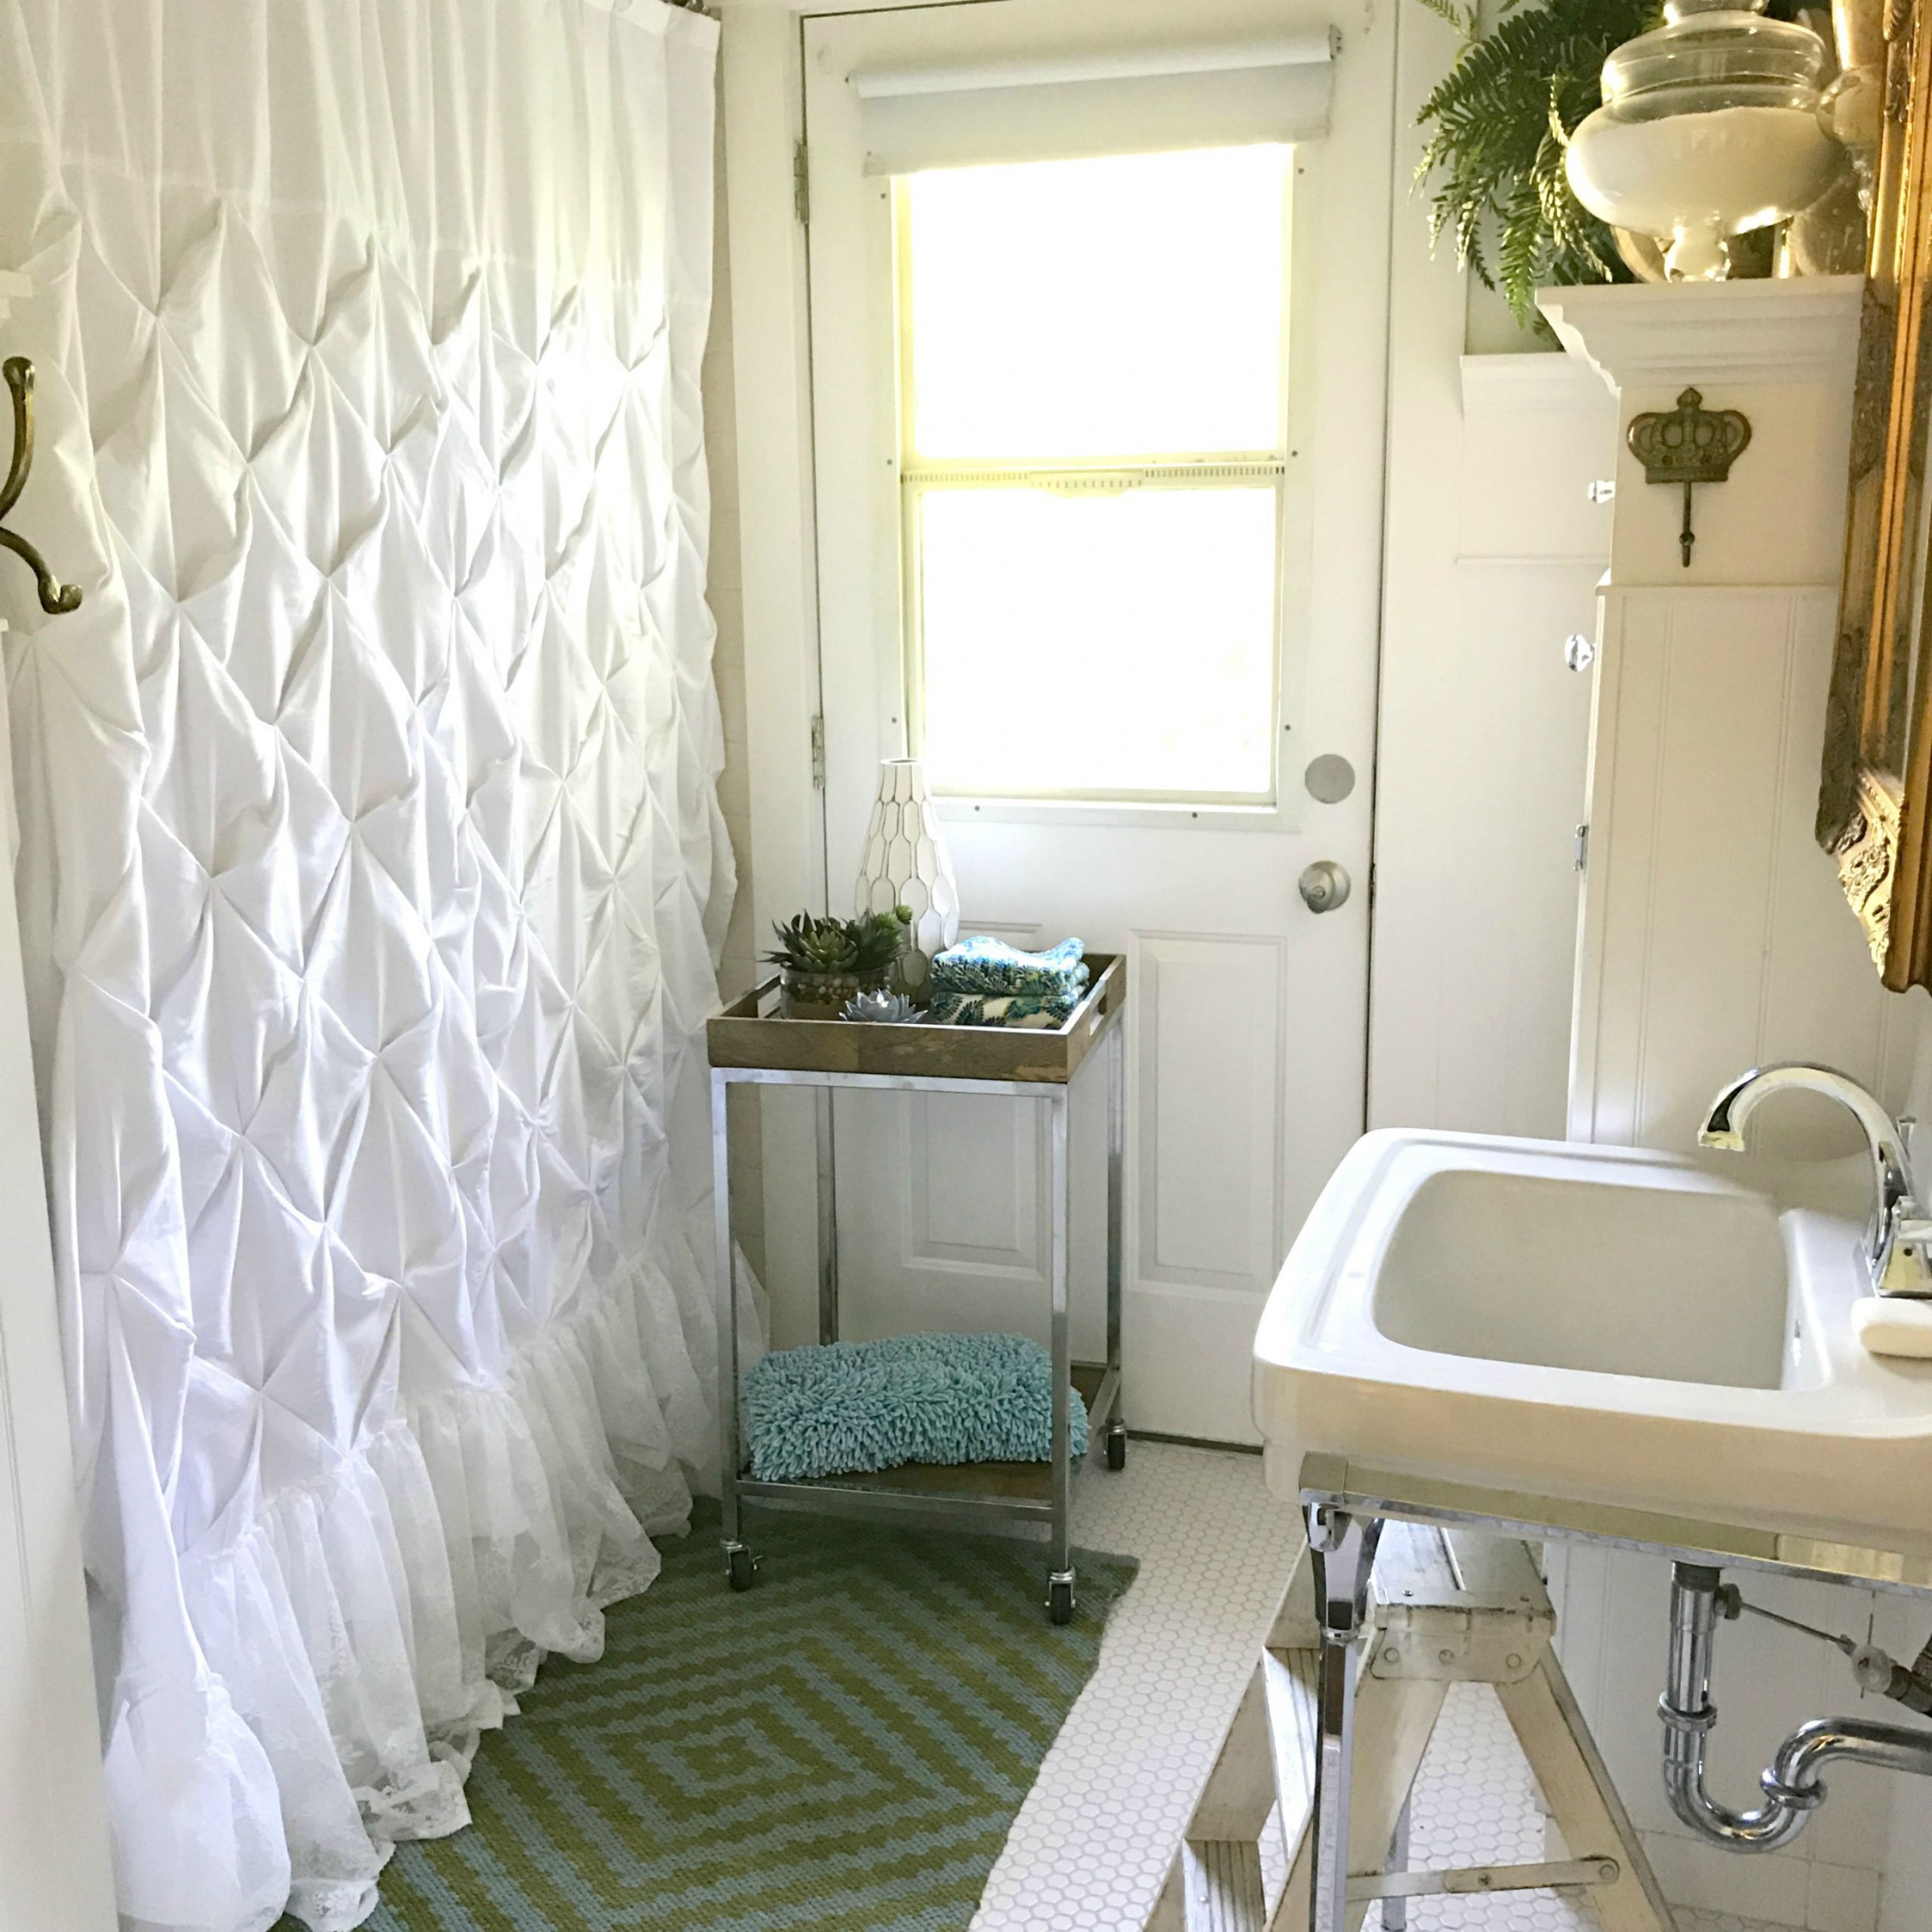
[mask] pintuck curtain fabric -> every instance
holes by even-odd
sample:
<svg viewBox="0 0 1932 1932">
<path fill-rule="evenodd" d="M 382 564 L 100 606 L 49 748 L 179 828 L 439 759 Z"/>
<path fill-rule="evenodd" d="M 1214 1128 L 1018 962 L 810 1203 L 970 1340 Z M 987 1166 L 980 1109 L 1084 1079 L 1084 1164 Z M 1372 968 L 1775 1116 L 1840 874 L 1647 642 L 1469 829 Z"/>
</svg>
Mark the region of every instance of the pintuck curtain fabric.
<svg viewBox="0 0 1932 1932">
<path fill-rule="evenodd" d="M 12 570 L 1 584 L 18 825 L 17 866 L 88 1536 L 118 1882 L 130 1932 L 258 1932 L 288 1907 L 323 1932 L 365 1918 L 389 1843 L 460 1826 L 467 1758 L 547 1651 L 595 1657 L 603 1605 L 654 1575 L 649 1530 L 682 1520 L 712 1443 L 701 1027 L 734 878 L 714 792 L 722 752 L 703 597 L 706 504 L 697 377 L 709 308 L 713 23 L 645 0 L 17 0 L 0 15 L 0 263 L 33 278 L 3 349 L 37 360 L 42 447 L 19 519 L 87 595 L 75 615 L 40 617 Z"/>
</svg>

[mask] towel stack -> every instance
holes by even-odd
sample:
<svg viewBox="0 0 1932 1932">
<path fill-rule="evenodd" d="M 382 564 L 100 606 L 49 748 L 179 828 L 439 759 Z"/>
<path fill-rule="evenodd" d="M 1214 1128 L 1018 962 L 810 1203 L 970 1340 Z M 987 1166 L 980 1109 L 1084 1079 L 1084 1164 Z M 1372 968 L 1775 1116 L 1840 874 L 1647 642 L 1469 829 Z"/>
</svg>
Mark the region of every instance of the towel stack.
<svg viewBox="0 0 1932 1932">
<path fill-rule="evenodd" d="M 1051 1029 L 1063 1025 L 1079 1003 L 1090 979 L 1081 941 L 1071 938 L 1040 954 L 1022 952 L 990 937 L 970 938 L 937 955 L 932 965 L 930 984 L 932 1019 L 943 1023 Z"/>
</svg>

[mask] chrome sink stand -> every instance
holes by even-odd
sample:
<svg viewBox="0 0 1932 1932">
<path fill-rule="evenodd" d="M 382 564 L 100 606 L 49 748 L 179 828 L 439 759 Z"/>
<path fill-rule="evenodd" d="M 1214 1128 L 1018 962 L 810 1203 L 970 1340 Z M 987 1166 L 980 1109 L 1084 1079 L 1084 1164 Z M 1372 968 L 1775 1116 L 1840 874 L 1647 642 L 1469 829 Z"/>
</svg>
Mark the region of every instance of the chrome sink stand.
<svg viewBox="0 0 1932 1932">
<path fill-rule="evenodd" d="M 1318 1451 L 1304 1457 L 1300 1476 L 1321 1631 L 1317 1750 L 1318 1783 L 1309 1888 L 1309 1932 L 1348 1932 L 1352 1916 L 1346 1854 L 1352 1738 L 1351 1701 L 1359 1671 L 1355 1640 L 1386 1522 L 1475 1530 L 1530 1541 L 1573 1540 L 1662 1558 L 1675 1564 L 1671 1672 L 1663 1702 L 1665 1786 L 1677 1815 L 1705 1837 L 1738 1850 L 1769 1850 L 1789 1841 L 1826 1795 L 1820 1773 L 1834 1759 L 1932 1776 L 1932 1731 L 1847 1718 L 1814 1719 L 1792 1734 L 1761 1780 L 1767 1802 L 1755 1812 L 1734 1812 L 1715 1803 L 1703 1786 L 1703 1742 L 1716 1718 L 1707 1694 L 1720 1567 L 1806 1577 L 1924 1598 L 1932 1595 L 1932 1557 L 1715 1521 L 1675 1516 L 1620 1506 L 1540 1497 L 1380 1467 Z"/>
<path fill-rule="evenodd" d="M 1362 1519 L 1318 1503 L 1307 1508 L 1308 1543 L 1321 1644 L 1317 1702 L 1318 1726 L 1315 1774 L 1315 1812 L 1310 1891 L 1311 1932 L 1347 1932 L 1347 1857 L 1358 1661 L 1375 1555 L 1384 1525 L 1380 1519 Z"/>
<path fill-rule="evenodd" d="M 1385 1928 L 1405 1926 L 1409 1900 L 1439 1895 L 1557 1890 L 1589 1896 L 1605 1932 L 1669 1932 L 1672 1918 L 1551 1645 L 1556 1622 L 1537 1561 L 1526 1542 L 1509 1534 L 1411 1522 L 1311 1497 L 1306 1503 L 1309 1624 L 1318 1639 L 1305 1718 L 1294 1715 L 1292 1697 L 1278 1685 L 1271 1715 L 1278 1753 L 1291 1736 L 1312 1742 L 1307 1827 L 1299 1843 L 1288 1844 L 1289 1879 L 1272 1918 L 1254 1920 L 1285 1932 L 1304 1910 L 1310 1932 L 1358 1932 L 1371 1902 L 1380 1900 Z M 1452 1683 L 1491 1684 L 1536 1778 L 1562 1844 L 1540 1862 L 1411 1869 L 1407 1832 L 1409 1796 Z M 1190 1912 L 1186 1932 L 1222 1921 Z M 1297 1618 L 1290 1607 L 1276 1626 L 1292 1636 Z M 1285 1792 L 1278 1807 L 1285 1826 L 1294 1808 Z"/>
<path fill-rule="evenodd" d="M 1385 1932 L 1403 1932 L 1411 1903 L 1462 1896 L 1556 1890 L 1588 1896 L 1604 1932 L 1671 1932 L 1669 1913 L 1552 1647 L 1557 1620 L 1537 1564 L 1522 1540 L 1408 1523 L 1320 1505 L 1311 1512 L 1309 1545 L 1297 1561 L 1145 1932 L 1303 1932 L 1307 1927 L 1358 1928 L 1377 1903 Z M 1538 1783 L 1557 1838 L 1537 1861 L 1411 1866 L 1407 1816 L 1417 1775 L 1456 1684 L 1489 1686 Z"/>
</svg>

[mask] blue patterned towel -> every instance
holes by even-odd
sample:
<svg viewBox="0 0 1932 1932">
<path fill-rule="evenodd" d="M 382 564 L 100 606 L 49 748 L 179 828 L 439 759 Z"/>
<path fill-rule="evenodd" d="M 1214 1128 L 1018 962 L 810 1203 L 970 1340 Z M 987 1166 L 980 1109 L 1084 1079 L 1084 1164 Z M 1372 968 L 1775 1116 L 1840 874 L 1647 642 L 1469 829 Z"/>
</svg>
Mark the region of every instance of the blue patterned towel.
<svg viewBox="0 0 1932 1932">
<path fill-rule="evenodd" d="M 995 1334 L 919 1334 L 872 1342 L 804 1346 L 767 1355 L 743 1379 L 743 1411 L 753 1476 L 761 1481 L 802 1481 L 835 1474 L 872 1472 L 910 1463 L 952 1465 L 985 1460 L 1047 1461 L 1051 1453 L 1051 1362 L 1044 1349 L 1022 1336 Z M 1069 1391 L 1070 1451 L 1076 1461 L 1087 1454 L 1089 1420 L 1078 1390 Z"/>
<path fill-rule="evenodd" d="M 1076 1007 L 1090 980 L 1081 940 L 1071 938 L 1041 953 L 1026 953 L 989 936 L 970 938 L 937 955 L 931 972 L 930 992 L 934 1020 L 956 1024 L 1057 1026 L 1063 1023 Z"/>
<path fill-rule="evenodd" d="M 992 1026 L 1049 1031 L 1063 1026 L 1076 1003 L 1059 995 L 1003 995 L 962 993 L 938 996 L 933 1002 L 930 1017 L 934 1023 L 970 1026 Z"/>
</svg>

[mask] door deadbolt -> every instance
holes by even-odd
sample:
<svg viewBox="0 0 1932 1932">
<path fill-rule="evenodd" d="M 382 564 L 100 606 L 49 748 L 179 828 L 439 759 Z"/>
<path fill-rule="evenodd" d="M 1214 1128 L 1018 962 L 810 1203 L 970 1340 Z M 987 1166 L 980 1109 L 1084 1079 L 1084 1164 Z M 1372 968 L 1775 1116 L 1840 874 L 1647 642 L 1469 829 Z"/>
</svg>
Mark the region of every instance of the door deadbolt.
<svg viewBox="0 0 1932 1932">
<path fill-rule="evenodd" d="M 1348 872 L 1340 863 L 1328 860 L 1312 863 L 1302 872 L 1298 883 L 1300 895 L 1310 911 L 1319 914 L 1333 911 L 1344 904 L 1350 894 L 1351 882 Z"/>
</svg>

